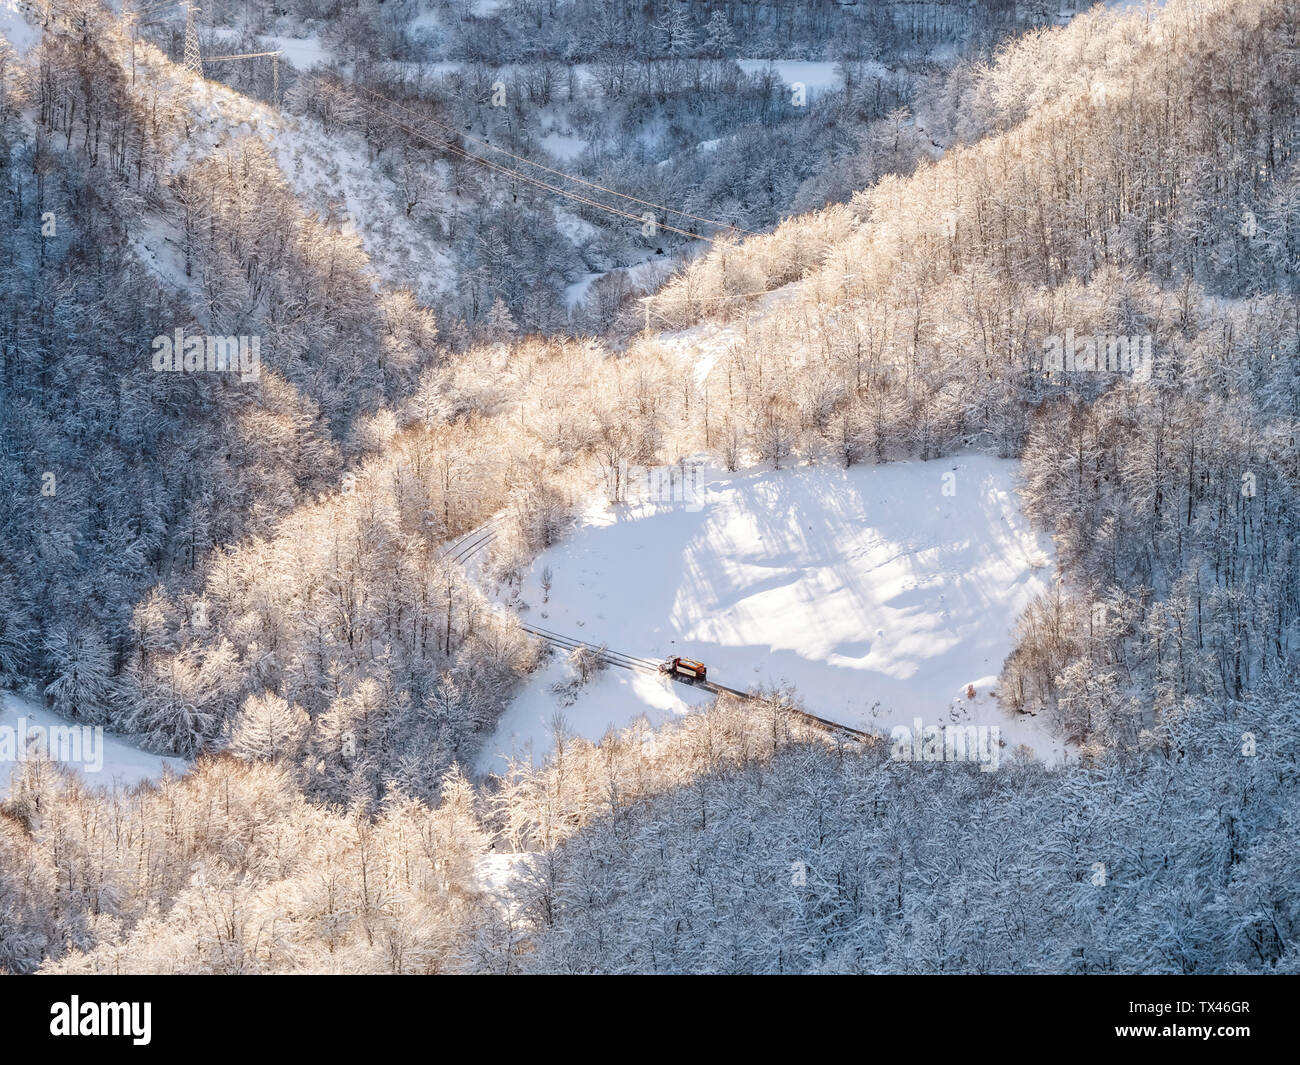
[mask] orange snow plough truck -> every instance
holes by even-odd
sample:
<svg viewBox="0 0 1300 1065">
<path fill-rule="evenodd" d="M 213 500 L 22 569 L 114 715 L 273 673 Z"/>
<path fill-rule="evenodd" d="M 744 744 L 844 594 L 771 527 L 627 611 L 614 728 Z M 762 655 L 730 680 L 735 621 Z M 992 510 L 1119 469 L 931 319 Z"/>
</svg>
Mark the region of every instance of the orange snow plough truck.
<svg viewBox="0 0 1300 1065">
<path fill-rule="evenodd" d="M 692 682 L 704 682 L 707 678 L 707 670 L 704 664 L 691 659 L 679 656 L 673 656 L 658 665 L 660 672 Z"/>
</svg>

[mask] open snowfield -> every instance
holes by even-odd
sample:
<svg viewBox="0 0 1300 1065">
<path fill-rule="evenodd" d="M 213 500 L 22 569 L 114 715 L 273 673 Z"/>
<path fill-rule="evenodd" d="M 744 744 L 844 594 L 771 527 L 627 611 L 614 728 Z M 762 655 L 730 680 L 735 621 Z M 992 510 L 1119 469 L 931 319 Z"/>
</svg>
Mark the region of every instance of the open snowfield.
<svg viewBox="0 0 1300 1065">
<path fill-rule="evenodd" d="M 1045 761 L 1060 761 L 1064 748 L 1035 718 L 1006 716 L 991 697 L 1020 612 L 1053 578 L 1051 538 L 1034 533 L 1019 507 L 1013 461 L 970 455 L 926 463 L 917 461 L 846 470 L 824 466 L 782 471 L 702 472 L 700 509 L 669 503 L 596 504 L 570 537 L 538 558 L 524 581 L 524 622 L 647 659 L 678 653 L 703 660 L 715 682 L 737 688 L 791 682 L 810 711 L 846 724 L 883 732 L 921 716 L 925 724 L 998 725 L 1009 748 L 1024 743 Z M 551 720 L 562 711 L 568 730 L 593 739 L 644 714 L 655 725 L 709 701 L 709 694 L 663 678 L 607 668 L 566 707 L 551 688 L 570 674 L 558 654 L 538 672 L 507 710 L 479 760 L 480 771 L 499 771 L 510 754 L 540 758 L 551 749 Z M 548 567 L 553 575 L 549 601 L 544 603 L 539 575 Z M 975 685 L 977 698 L 966 699 L 966 685 Z M 943 494 L 948 472 L 953 495 Z"/>
<path fill-rule="evenodd" d="M 89 785 L 98 787 L 127 786 L 146 780 L 158 780 L 168 767 L 180 774 L 189 767 L 183 759 L 148 753 L 119 737 L 101 733 L 97 737 L 81 749 L 79 760 L 63 761 L 64 765 L 78 772 Z M 10 693 L 0 693 L 0 800 L 8 796 L 12 776 L 20 763 L 10 754 L 11 738 L 16 737 L 20 726 L 30 738 L 33 729 L 44 730 L 42 735 L 49 736 L 51 729 L 71 726 L 70 722 L 29 700 Z"/>
</svg>

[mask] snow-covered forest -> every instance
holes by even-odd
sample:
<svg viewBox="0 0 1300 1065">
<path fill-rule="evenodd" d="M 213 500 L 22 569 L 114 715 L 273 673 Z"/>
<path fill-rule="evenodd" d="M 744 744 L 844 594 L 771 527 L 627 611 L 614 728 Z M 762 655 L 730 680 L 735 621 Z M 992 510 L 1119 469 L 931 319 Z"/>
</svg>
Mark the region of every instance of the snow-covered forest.
<svg viewBox="0 0 1300 1065">
<path fill-rule="evenodd" d="M 0 972 L 327 973 L 1300 973 L 1300 442 L 1300 4 L 1295 0 L 1170 0 L 1158 5 L 672 0 L 299 0 L 206 6 L 8 0 L 0 15 L 0 173 L 8 204 L 0 254 L 0 688 L 60 721 L 103 729 L 159 772 L 116 788 L 38 758 L 15 765 L 0 804 Z M 902 761 L 884 723 L 954 714 L 1012 737 L 992 766 Z M 613 708 L 606 641 L 639 655 L 689 654 L 692 641 L 714 649 L 715 683 L 669 701 L 670 678 L 619 680 L 634 712 Z M 689 528 L 671 498 L 646 521 L 638 470 L 684 476 L 690 462 L 717 471 Z M 157 361 L 187 337 L 208 339 L 188 373 Z M 504 743 L 514 726 L 547 737 L 535 760 Z M 212 371 L 213 338 L 246 358 Z M 597 565 L 626 568 L 634 579 L 604 588 Z M 662 591 L 655 614 L 625 589 Z M 570 728 L 572 707 L 609 730 Z M 844 719 L 849 698 L 880 711 Z"/>
</svg>

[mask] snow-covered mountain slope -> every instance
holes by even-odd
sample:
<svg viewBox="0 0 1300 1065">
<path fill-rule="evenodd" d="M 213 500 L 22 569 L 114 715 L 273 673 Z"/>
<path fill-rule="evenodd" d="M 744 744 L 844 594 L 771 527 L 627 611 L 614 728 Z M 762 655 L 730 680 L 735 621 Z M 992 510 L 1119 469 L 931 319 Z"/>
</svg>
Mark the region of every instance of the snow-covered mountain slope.
<svg viewBox="0 0 1300 1065">
<path fill-rule="evenodd" d="M 179 774 L 186 771 L 188 763 L 183 759 L 152 754 L 119 737 L 100 733 L 86 747 L 68 747 L 69 752 L 80 750 L 80 760 L 59 761 L 62 765 L 77 772 L 86 784 L 92 786 L 128 786 L 147 780 L 158 780 L 168 768 Z M 80 727 L 24 698 L 10 693 L 0 693 L 0 762 L 0 800 L 8 796 L 13 775 L 22 764 L 16 750 L 11 754 L 8 745 L 22 730 L 31 742 L 33 730 L 40 730 L 39 736 L 51 736 L 50 730 Z"/>
<path fill-rule="evenodd" d="M 40 28 L 26 17 L 30 12 L 30 5 L 18 0 L 0 0 L 0 33 L 14 48 L 21 55 L 26 55 L 42 34 Z"/>
<path fill-rule="evenodd" d="M 1024 743 L 1046 761 L 1060 761 L 1064 747 L 1032 717 L 1010 718 L 998 708 L 993 692 L 1021 610 L 1052 581 L 1050 539 L 1034 532 L 1019 508 L 1015 462 L 971 455 L 944 460 L 841 469 L 826 467 L 740 473 L 702 472 L 702 507 L 649 503 L 592 506 L 573 535 L 536 559 L 523 584 L 524 622 L 646 659 L 681 653 L 705 662 L 712 681 L 742 689 L 791 683 L 809 711 L 845 724 L 883 732 L 900 723 L 998 725 L 1008 748 Z M 551 749 L 552 721 L 560 711 L 568 729 L 592 740 L 645 714 L 653 724 L 688 712 L 711 698 L 705 692 L 661 678 L 612 668 L 597 675 L 568 706 L 552 689 L 571 675 L 559 656 L 537 673 L 507 711 L 478 761 L 482 771 L 500 771 L 511 754 L 542 757 Z M 550 569 L 550 597 L 543 597 L 542 574 Z"/>
<path fill-rule="evenodd" d="M 457 265 L 439 231 L 430 205 L 453 206 L 460 202 L 449 190 L 445 166 L 435 165 L 408 175 L 410 187 L 399 190 L 390 167 L 372 161 L 360 135 L 346 130 L 327 131 L 309 116 L 295 116 L 210 81 L 198 81 L 171 62 L 150 44 L 138 43 L 135 58 L 138 77 L 160 87 L 168 100 L 184 117 L 187 137 L 175 144 L 170 169 L 174 174 L 199 160 L 224 151 L 243 137 L 257 137 L 269 148 L 302 209 L 336 221 L 342 231 L 358 239 L 377 278 L 398 287 L 410 288 L 423 303 L 432 304 L 455 285 Z M 184 287 L 184 276 L 178 265 L 179 228 L 170 218 L 141 236 L 150 246 L 142 256 L 171 287 Z M 402 206 L 413 199 L 419 202 L 409 212 Z M 173 251 L 158 252 L 159 244 Z"/>
</svg>

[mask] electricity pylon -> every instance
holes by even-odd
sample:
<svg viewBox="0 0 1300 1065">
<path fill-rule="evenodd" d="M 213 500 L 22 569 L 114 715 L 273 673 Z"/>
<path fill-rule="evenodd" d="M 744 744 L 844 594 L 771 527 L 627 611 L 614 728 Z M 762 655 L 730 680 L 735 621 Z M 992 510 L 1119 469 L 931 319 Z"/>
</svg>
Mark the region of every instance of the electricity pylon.
<svg viewBox="0 0 1300 1065">
<path fill-rule="evenodd" d="M 186 4 L 186 23 L 184 49 L 184 68 L 189 72 L 202 78 L 203 73 L 203 67 L 195 19 L 198 9 L 196 5 L 191 2 Z"/>
</svg>

